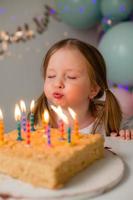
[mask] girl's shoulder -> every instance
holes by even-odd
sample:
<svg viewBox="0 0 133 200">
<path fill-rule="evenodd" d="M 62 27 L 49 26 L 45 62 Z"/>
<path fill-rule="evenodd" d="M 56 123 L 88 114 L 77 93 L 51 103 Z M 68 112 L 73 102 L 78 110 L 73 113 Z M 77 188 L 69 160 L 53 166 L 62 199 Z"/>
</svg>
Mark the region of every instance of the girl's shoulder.
<svg viewBox="0 0 133 200">
<path fill-rule="evenodd" d="M 84 128 L 79 130 L 80 133 L 87 134 L 92 134 L 93 133 L 93 129 L 96 121 L 98 119 L 94 119 L 96 120 L 91 123 L 91 124 Z M 99 133 L 103 135 L 105 135 L 105 131 L 104 124 L 103 123 L 99 123 L 99 124 L 96 128 L 95 132 Z"/>
</svg>

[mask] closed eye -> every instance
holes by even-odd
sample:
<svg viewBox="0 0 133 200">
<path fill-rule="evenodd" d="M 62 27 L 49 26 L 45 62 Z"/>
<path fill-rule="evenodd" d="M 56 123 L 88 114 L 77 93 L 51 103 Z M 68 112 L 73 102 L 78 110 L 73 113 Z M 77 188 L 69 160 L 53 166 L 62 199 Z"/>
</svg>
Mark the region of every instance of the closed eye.
<svg viewBox="0 0 133 200">
<path fill-rule="evenodd" d="M 74 76 L 67 76 L 67 78 L 72 79 L 76 79 L 78 77 Z"/>
<path fill-rule="evenodd" d="M 54 75 L 51 75 L 47 76 L 47 78 L 53 78 L 57 76 Z"/>
</svg>

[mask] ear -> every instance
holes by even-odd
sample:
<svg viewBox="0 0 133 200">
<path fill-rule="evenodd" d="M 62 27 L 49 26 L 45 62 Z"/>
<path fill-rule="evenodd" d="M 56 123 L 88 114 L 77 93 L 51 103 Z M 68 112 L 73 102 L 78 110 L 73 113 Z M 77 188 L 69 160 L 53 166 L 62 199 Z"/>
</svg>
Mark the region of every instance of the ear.
<svg viewBox="0 0 133 200">
<path fill-rule="evenodd" d="M 93 99 L 99 92 L 100 90 L 100 86 L 96 84 L 92 86 L 89 94 L 89 99 Z"/>
</svg>

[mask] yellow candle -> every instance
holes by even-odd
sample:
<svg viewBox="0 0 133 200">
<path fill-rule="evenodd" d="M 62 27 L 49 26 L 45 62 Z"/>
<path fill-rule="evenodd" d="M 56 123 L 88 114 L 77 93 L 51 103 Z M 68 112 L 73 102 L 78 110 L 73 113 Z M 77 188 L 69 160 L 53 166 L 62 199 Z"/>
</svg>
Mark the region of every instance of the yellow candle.
<svg viewBox="0 0 133 200">
<path fill-rule="evenodd" d="M 42 127 L 45 127 L 44 115 L 44 111 L 42 114 L 42 119 L 41 117 L 42 125 L 41 123 Z"/>
<path fill-rule="evenodd" d="M 3 116 L 1 108 L 0 111 L 0 144 L 3 144 L 4 140 L 4 127 Z"/>
<path fill-rule="evenodd" d="M 49 119 L 49 115 L 47 110 L 44 110 L 43 117 L 44 121 L 43 119 L 44 122 L 44 124 L 45 134 L 47 131 Z"/>
</svg>

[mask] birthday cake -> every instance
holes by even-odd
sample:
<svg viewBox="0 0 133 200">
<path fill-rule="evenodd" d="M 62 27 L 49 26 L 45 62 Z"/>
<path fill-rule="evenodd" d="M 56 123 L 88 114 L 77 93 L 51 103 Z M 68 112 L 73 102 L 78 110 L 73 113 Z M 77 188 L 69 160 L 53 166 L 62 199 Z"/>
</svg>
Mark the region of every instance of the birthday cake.
<svg viewBox="0 0 133 200">
<path fill-rule="evenodd" d="M 27 138 L 27 133 L 23 133 L 22 136 L 23 140 L 21 141 L 16 140 L 17 138 L 17 131 L 13 131 L 9 133 L 5 134 L 4 141 L 2 145 L 0 145 L 0 173 L 8 175 L 12 177 L 31 184 L 38 187 L 45 187 L 55 189 L 63 187 L 66 182 L 73 176 L 85 168 L 98 159 L 101 159 L 104 155 L 104 141 L 103 137 L 99 134 L 87 134 L 89 135 L 78 134 L 78 136 L 72 133 L 71 138 L 71 143 L 68 143 L 66 133 L 65 138 L 61 138 L 59 130 L 55 129 L 51 129 L 51 144 L 47 144 L 47 136 L 42 129 L 31 133 Z"/>
</svg>

